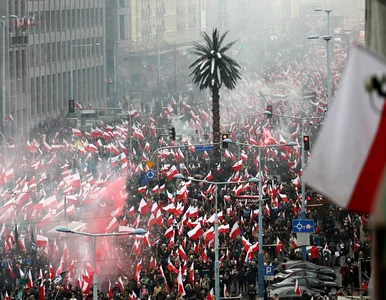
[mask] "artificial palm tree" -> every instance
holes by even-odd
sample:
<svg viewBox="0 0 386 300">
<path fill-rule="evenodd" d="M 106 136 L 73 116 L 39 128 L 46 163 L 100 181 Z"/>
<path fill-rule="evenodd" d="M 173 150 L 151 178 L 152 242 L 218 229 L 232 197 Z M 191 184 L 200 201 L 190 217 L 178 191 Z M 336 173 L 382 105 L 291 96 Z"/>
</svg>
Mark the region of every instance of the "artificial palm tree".
<svg viewBox="0 0 386 300">
<path fill-rule="evenodd" d="M 189 66 L 194 69 L 190 76 L 193 76 L 193 82 L 202 90 L 209 88 L 212 93 L 212 127 L 214 147 L 214 156 L 213 161 L 214 165 L 220 164 L 221 159 L 220 134 L 220 118 L 219 91 L 223 84 L 224 84 L 226 88 L 233 90 L 235 88 L 237 80 L 240 79 L 239 64 L 234 60 L 225 54 L 232 46 L 235 42 L 228 43 L 227 45 L 223 46 L 222 45 L 228 32 L 225 32 L 221 37 L 218 29 L 213 29 L 212 38 L 204 31 L 203 36 L 205 42 L 204 44 L 194 43 L 193 47 L 194 49 L 192 53 L 198 55 L 197 60 Z"/>
</svg>

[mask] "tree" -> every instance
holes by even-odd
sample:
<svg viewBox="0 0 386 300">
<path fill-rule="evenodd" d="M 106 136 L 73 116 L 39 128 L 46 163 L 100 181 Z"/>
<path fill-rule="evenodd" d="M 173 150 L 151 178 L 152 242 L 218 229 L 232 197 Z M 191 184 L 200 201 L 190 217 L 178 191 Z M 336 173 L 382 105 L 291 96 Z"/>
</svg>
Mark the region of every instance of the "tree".
<svg viewBox="0 0 386 300">
<path fill-rule="evenodd" d="M 222 47 L 224 40 L 228 33 L 228 31 L 221 36 L 219 30 L 213 29 L 212 38 L 204 31 L 203 36 L 205 42 L 204 44 L 194 43 L 192 53 L 198 56 L 197 60 L 191 64 L 190 68 L 194 68 L 190 76 L 193 76 L 192 81 L 201 90 L 209 88 L 212 93 L 212 126 L 214 149 L 213 165 L 215 166 L 221 162 L 220 132 L 220 108 L 219 99 L 220 101 L 219 91 L 223 84 L 232 91 L 235 87 L 238 79 L 240 79 L 239 64 L 234 60 L 225 54 L 232 46 L 236 42 L 232 42 Z"/>
</svg>

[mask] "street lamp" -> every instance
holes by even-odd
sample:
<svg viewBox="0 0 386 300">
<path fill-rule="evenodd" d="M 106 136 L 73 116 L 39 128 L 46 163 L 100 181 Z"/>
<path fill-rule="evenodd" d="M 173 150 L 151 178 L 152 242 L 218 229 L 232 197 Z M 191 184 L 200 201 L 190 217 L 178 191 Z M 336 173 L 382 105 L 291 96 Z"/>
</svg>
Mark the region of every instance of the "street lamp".
<svg viewBox="0 0 386 300">
<path fill-rule="evenodd" d="M 262 183 L 259 179 L 259 209 L 258 220 L 259 231 L 258 240 L 259 244 L 258 261 L 258 295 L 259 299 L 264 299 L 264 265 L 263 242 L 263 229 L 262 206 L 262 201 L 263 197 L 262 192 Z M 258 159 L 259 169 L 259 176 L 261 180 L 261 170 L 262 172 L 261 163 L 261 149 L 264 148 L 274 147 L 275 148 L 280 147 L 289 146 L 293 147 L 299 145 L 295 142 L 290 142 L 286 144 L 272 145 L 261 145 L 261 146 L 244 143 L 237 142 L 230 139 L 226 139 L 222 141 L 224 142 L 233 143 L 237 145 L 258 148 L 258 153 L 259 161 Z"/>
<path fill-rule="evenodd" d="M 73 87 L 73 66 L 72 49 L 75 47 L 98 47 L 101 45 L 98 43 L 93 43 L 95 44 L 76 45 L 71 45 L 70 48 L 70 58 L 69 56 L 70 62 L 70 100 L 74 100 Z"/>
<path fill-rule="evenodd" d="M 273 113 L 269 111 L 265 111 L 264 114 L 269 115 L 271 115 L 285 118 L 292 119 L 300 120 L 301 122 L 301 131 L 302 141 L 304 137 L 304 126 L 303 124 L 305 120 L 325 119 L 323 118 L 325 117 L 300 117 L 284 115 L 277 114 L 273 114 Z M 301 193 L 302 201 L 301 200 L 302 207 L 301 219 L 306 219 L 306 211 L 305 190 L 305 182 L 301 177 Z M 301 147 L 301 161 L 302 175 L 304 170 L 305 167 L 304 163 L 305 159 L 305 155 L 304 146 L 303 144 Z M 306 246 L 302 246 L 302 260 L 306 262 L 307 258 Z"/>
<path fill-rule="evenodd" d="M 327 82 L 328 102 L 328 108 L 330 108 L 332 103 L 332 99 L 331 82 L 332 77 L 331 70 L 331 66 L 330 49 L 329 42 L 332 38 L 332 36 L 330 35 L 321 36 L 317 35 L 312 35 L 308 37 L 308 39 L 313 40 L 318 39 L 322 39 L 326 41 L 327 59 Z"/>
<path fill-rule="evenodd" d="M 13 19 L 18 18 L 16 15 L 4 16 L 5 15 L 1 16 L 2 22 L 2 75 L 2 131 L 4 135 L 6 134 L 5 130 L 6 122 L 6 114 L 5 109 L 6 111 L 6 49 L 7 51 L 6 44 L 6 37 L 7 19 Z"/>
<path fill-rule="evenodd" d="M 322 11 L 326 12 L 327 16 L 327 33 L 330 34 L 330 14 L 332 11 L 332 9 L 327 9 L 323 10 L 322 8 L 315 8 L 314 11 L 317 12 L 322 12 Z"/>
<path fill-rule="evenodd" d="M 214 264 L 215 270 L 215 298 L 220 300 L 220 285 L 219 264 L 219 243 L 218 220 L 218 213 L 217 209 L 218 201 L 218 185 L 234 184 L 234 182 L 214 182 L 205 180 L 201 180 L 191 177 L 187 178 L 180 174 L 176 174 L 173 178 L 183 180 L 188 180 L 210 184 L 211 184 L 216 186 L 215 203 L 215 260 Z M 248 179 L 247 181 L 241 181 L 236 183 L 258 183 L 259 181 L 259 186 L 261 186 L 261 181 L 257 178 L 253 177 Z"/>
<path fill-rule="evenodd" d="M 94 238 L 93 239 L 93 271 L 94 269 L 93 278 L 93 300 L 97 300 L 98 296 L 97 297 L 97 292 L 98 286 L 96 269 L 97 267 L 96 260 L 97 262 L 96 252 L 97 248 L 96 237 L 111 236 L 136 235 L 144 235 L 148 232 L 144 229 L 140 228 L 135 229 L 131 232 L 115 233 L 107 233 L 95 234 L 91 233 L 72 230 L 66 226 L 60 226 L 56 228 L 56 232 L 57 231 L 61 233 L 68 233 L 86 236 Z"/>
</svg>

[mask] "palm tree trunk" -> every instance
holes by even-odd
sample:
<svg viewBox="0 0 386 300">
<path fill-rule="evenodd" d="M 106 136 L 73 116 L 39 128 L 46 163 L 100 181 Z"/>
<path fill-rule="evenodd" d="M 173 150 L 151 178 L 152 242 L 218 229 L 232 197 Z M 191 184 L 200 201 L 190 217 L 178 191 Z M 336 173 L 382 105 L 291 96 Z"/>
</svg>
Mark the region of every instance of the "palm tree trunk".
<svg viewBox="0 0 386 300">
<path fill-rule="evenodd" d="M 214 149 L 214 153 L 212 163 L 213 174 L 217 174 L 217 170 L 216 169 L 218 164 L 220 164 L 221 160 L 221 156 L 220 135 L 221 137 L 220 128 L 220 105 L 219 101 L 220 99 L 219 92 L 219 88 L 216 87 L 212 89 L 212 129 L 213 137 Z"/>
</svg>

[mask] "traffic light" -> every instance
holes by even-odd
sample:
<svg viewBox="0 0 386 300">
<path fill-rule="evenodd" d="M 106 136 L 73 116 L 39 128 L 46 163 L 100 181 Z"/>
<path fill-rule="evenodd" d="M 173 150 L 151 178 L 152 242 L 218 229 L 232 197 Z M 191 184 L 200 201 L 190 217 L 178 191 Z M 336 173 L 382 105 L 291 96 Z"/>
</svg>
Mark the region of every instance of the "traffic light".
<svg viewBox="0 0 386 300">
<path fill-rule="evenodd" d="M 304 150 L 308 150 L 306 151 L 310 150 L 309 137 L 310 136 L 303 136 L 303 142 Z"/>
<path fill-rule="evenodd" d="M 176 132 L 174 127 L 172 127 L 168 129 L 170 137 L 171 140 L 172 138 L 173 142 L 176 138 Z"/>
<path fill-rule="evenodd" d="M 227 149 L 228 147 L 228 142 L 224 142 L 225 139 L 229 139 L 229 134 L 222 134 L 222 147 L 223 149 Z"/>
<path fill-rule="evenodd" d="M 269 114 L 268 112 L 267 117 L 267 118 L 271 119 L 272 117 L 273 112 L 272 107 L 272 105 L 267 105 L 267 111 L 271 113 Z"/>
</svg>

